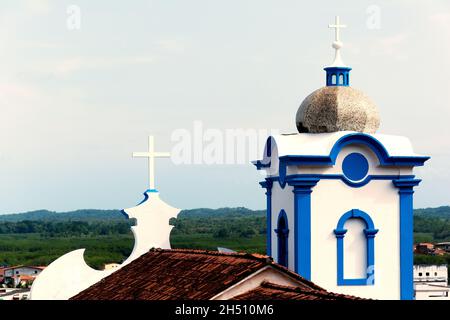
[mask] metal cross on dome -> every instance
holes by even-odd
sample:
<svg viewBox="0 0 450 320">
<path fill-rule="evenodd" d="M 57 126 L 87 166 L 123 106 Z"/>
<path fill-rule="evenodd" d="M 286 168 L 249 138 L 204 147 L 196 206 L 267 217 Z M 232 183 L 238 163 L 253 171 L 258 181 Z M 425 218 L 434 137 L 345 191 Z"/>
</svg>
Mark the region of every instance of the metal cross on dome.
<svg viewBox="0 0 450 320">
<path fill-rule="evenodd" d="M 335 30 L 335 41 L 338 42 L 340 41 L 340 36 L 339 38 L 340 33 L 339 33 L 341 28 L 345 28 L 347 27 L 346 25 L 342 25 L 340 24 L 340 20 L 339 16 L 336 16 L 335 19 L 335 24 L 329 24 L 328 28 L 334 28 Z"/>
<path fill-rule="evenodd" d="M 146 152 L 133 152 L 132 156 L 135 157 L 139 157 L 148 158 L 149 164 L 148 162 L 149 168 L 149 187 L 150 191 L 156 191 L 155 184 L 155 159 L 158 158 L 168 158 L 171 156 L 170 153 L 164 152 L 155 152 L 154 140 L 154 136 L 149 136 L 148 139 L 148 151 Z"/>
</svg>

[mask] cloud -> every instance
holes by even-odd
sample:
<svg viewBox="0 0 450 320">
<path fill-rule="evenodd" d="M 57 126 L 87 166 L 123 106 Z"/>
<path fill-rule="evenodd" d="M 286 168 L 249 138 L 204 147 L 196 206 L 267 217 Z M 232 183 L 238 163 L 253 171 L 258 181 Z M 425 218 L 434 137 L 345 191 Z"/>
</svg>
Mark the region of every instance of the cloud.
<svg viewBox="0 0 450 320">
<path fill-rule="evenodd" d="M 64 76 L 76 72 L 86 70 L 90 70 L 107 69 L 114 68 L 120 66 L 149 64 L 153 63 L 157 58 L 153 56 L 150 55 L 146 56 L 135 56 L 119 58 L 95 58 L 73 57 L 65 59 L 57 63 L 54 66 L 50 67 L 50 72 L 55 74 Z"/>
<path fill-rule="evenodd" d="M 18 84 L 9 83 L 5 84 L 6 83 L 0 83 L 0 100 L 3 101 L 9 101 L 10 99 L 17 98 L 24 98 L 28 99 L 36 97 L 38 95 L 36 90 L 32 87 Z"/>
<path fill-rule="evenodd" d="M 352 53 L 354 55 L 359 55 L 361 52 L 361 47 L 358 45 L 354 43 L 350 42 L 346 42 L 344 45 L 343 50 Z"/>
<path fill-rule="evenodd" d="M 450 31 L 450 12 L 440 12 L 438 13 L 432 14 L 429 18 L 430 21 L 437 26 L 443 28 L 443 31 Z"/>
<path fill-rule="evenodd" d="M 173 53 L 177 54 L 182 53 L 185 51 L 185 45 L 180 41 L 173 39 L 166 39 L 155 42 L 156 45 L 164 51 L 168 52 L 169 53 Z"/>
<path fill-rule="evenodd" d="M 33 14 L 39 15 L 48 14 L 51 10 L 51 5 L 49 0 L 27 0 L 25 3 L 25 9 L 32 13 Z"/>
<path fill-rule="evenodd" d="M 405 50 L 405 46 L 409 37 L 406 33 L 398 33 L 393 35 L 382 37 L 375 41 L 372 47 L 372 52 L 377 55 L 380 55 L 392 57 L 398 60 L 405 60 L 409 57 L 406 54 L 408 50 Z"/>
</svg>

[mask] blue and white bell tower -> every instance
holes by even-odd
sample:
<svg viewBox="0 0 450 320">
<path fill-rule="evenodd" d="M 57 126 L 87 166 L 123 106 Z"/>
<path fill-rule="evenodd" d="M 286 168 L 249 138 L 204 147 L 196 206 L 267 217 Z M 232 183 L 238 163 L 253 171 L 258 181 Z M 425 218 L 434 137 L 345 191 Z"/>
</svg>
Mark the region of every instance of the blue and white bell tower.
<svg viewBox="0 0 450 320">
<path fill-rule="evenodd" d="M 267 254 L 283 265 L 330 291 L 377 299 L 413 299 L 413 190 L 420 182 L 413 173 L 414 167 L 421 166 L 430 158 L 415 153 L 409 140 L 404 137 L 375 133 L 380 123 L 376 105 L 363 93 L 349 86 L 349 73 L 351 69 L 342 63 L 339 50 L 343 47 L 339 37 L 339 28 L 343 27 L 337 17 L 336 24 L 329 27 L 336 28 L 336 40 L 333 44 L 336 54 L 333 64 L 326 68 L 326 86 L 315 91 L 304 100 L 297 113 L 296 123 L 299 133 L 272 136 L 268 138 L 262 160 L 253 161 L 257 169 L 266 171 L 266 178 L 260 184 L 267 192 Z"/>
</svg>

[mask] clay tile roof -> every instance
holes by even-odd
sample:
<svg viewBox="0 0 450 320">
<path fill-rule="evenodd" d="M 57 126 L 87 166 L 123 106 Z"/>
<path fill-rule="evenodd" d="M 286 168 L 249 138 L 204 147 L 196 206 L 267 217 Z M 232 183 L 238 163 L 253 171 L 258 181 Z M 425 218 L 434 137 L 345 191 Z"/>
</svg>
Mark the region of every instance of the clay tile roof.
<svg viewBox="0 0 450 320">
<path fill-rule="evenodd" d="M 34 276 L 26 275 L 20 275 L 20 277 L 19 277 L 21 281 L 27 281 L 34 280 L 35 278 Z"/>
<path fill-rule="evenodd" d="M 297 287 L 285 286 L 263 281 L 259 287 L 235 297 L 231 300 L 366 300 L 364 299 L 347 295 L 332 293 L 322 289 L 319 290 L 315 289 L 310 289 L 302 287 Z"/>
<path fill-rule="evenodd" d="M 270 257 L 261 255 L 242 253 L 225 253 L 214 251 L 177 249 L 173 250 L 151 249 L 150 251 L 82 292 L 71 298 L 73 300 L 204 300 L 211 298 L 260 269 L 269 265 L 299 281 L 300 285 L 303 289 L 318 290 L 324 290 L 288 269 L 273 262 Z"/>
</svg>

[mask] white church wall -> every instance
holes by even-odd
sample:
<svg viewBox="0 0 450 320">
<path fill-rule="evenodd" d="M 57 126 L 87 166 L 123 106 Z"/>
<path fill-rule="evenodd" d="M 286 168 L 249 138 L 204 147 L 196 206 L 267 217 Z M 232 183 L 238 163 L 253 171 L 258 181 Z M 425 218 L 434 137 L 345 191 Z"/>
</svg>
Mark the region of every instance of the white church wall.
<svg viewBox="0 0 450 320">
<path fill-rule="evenodd" d="M 300 282 L 277 270 L 269 266 L 268 266 L 256 272 L 212 298 L 210 300 L 228 300 L 234 297 L 247 292 L 256 288 L 264 281 L 280 285 L 295 287 L 301 284 Z"/>
<path fill-rule="evenodd" d="M 399 299 L 400 295 L 399 226 L 399 204 L 398 193 L 391 181 L 372 181 L 364 187 L 352 189 L 349 193 L 349 187 L 340 180 L 322 180 L 313 189 L 311 200 L 312 204 L 311 219 L 311 249 L 312 255 L 311 259 L 312 281 L 330 291 L 365 297 L 385 299 Z M 371 286 L 337 286 L 337 242 L 334 232 L 340 217 L 350 209 L 359 209 L 369 214 L 379 232 L 375 235 L 375 284 Z"/>
<path fill-rule="evenodd" d="M 274 182 L 272 189 L 272 249 L 272 256 L 274 259 L 274 261 L 278 261 L 277 246 L 277 235 L 274 231 L 277 227 L 278 217 L 281 210 L 283 209 L 286 213 L 288 220 L 289 235 L 288 240 L 288 263 L 289 269 L 294 270 L 294 245 L 295 247 L 294 238 L 294 198 L 293 187 L 286 185 L 284 189 L 281 188 L 278 182 Z"/>
</svg>

